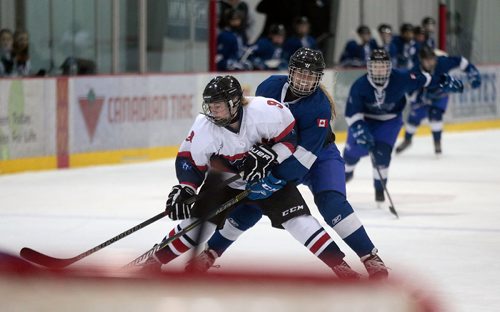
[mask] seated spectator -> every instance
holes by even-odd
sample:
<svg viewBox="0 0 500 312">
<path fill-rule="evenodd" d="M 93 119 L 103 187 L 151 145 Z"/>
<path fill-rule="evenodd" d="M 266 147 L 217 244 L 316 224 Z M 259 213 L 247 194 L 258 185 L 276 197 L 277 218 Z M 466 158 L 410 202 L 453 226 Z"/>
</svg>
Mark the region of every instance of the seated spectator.
<svg viewBox="0 0 500 312">
<path fill-rule="evenodd" d="M 346 67 L 365 67 L 368 59 L 372 51 L 378 47 L 377 43 L 372 37 L 370 29 L 366 25 L 362 25 L 358 27 L 357 32 L 358 38 L 348 41 L 341 56 L 340 65 Z"/>
<path fill-rule="evenodd" d="M 23 30 L 18 30 L 14 33 L 13 54 L 13 62 L 14 60 L 12 75 L 15 76 L 27 76 L 30 74 L 31 66 L 30 62 L 29 45 L 29 36 L 27 32 Z"/>
<path fill-rule="evenodd" d="M 422 21 L 421 25 L 425 36 L 425 45 L 426 45 L 434 49 L 436 48 L 435 35 L 435 30 L 436 22 L 434 18 L 430 17 L 425 17 Z"/>
<path fill-rule="evenodd" d="M 224 29 L 226 26 L 226 21 L 224 21 L 224 16 L 226 16 L 228 12 L 232 10 L 236 10 L 241 13 L 241 23 L 238 29 L 234 30 L 240 34 L 242 38 L 245 45 L 248 43 L 248 30 L 251 23 L 251 20 L 248 5 L 245 1 L 237 0 L 219 0 L 218 3 L 219 14 L 218 12 L 219 20 L 218 25 L 219 29 Z"/>
<path fill-rule="evenodd" d="M 255 44 L 251 47 L 252 53 L 250 56 L 255 69 L 266 70 L 285 70 L 288 66 L 288 59 L 285 58 L 282 47 L 285 39 L 286 32 L 284 26 L 280 24 L 273 24 L 269 29 L 268 36 L 259 38 Z"/>
<path fill-rule="evenodd" d="M 422 27 L 418 26 L 417 26 L 415 27 L 414 28 L 414 37 L 415 41 L 419 47 L 425 45 L 426 37 Z"/>
<path fill-rule="evenodd" d="M 400 33 L 398 36 L 394 36 L 391 44 L 390 53 L 392 64 L 394 68 L 407 69 L 411 69 L 414 65 L 418 63 L 417 54 L 417 45 L 414 39 L 414 27 L 408 23 L 403 23 L 400 28 Z"/>
<path fill-rule="evenodd" d="M 14 40 L 12 31 L 8 29 L 0 29 L 0 61 L 1 59 L 0 68 L 0 76 L 7 76 L 11 75 L 13 69 L 14 63 L 12 52 L 13 48 L 13 44 Z"/>
<path fill-rule="evenodd" d="M 263 29 L 261 33 L 260 38 L 267 37 L 269 33 L 271 26 L 280 24 L 284 26 L 286 33 L 291 34 L 293 31 L 293 22 L 296 18 L 301 16 L 301 0 L 260 0 L 256 7 L 256 11 L 265 15 L 265 20 Z"/>
<path fill-rule="evenodd" d="M 217 70 L 222 71 L 229 71 L 236 70 L 251 69 L 250 62 L 242 59 L 244 55 L 245 49 L 244 41 L 240 32 L 239 31 L 242 21 L 242 14 L 237 10 L 232 10 L 226 11 L 224 18 L 225 27 L 220 32 L 217 38 L 217 54 L 216 58 Z"/>
<path fill-rule="evenodd" d="M 284 58 L 289 59 L 293 53 L 297 50 L 302 47 L 314 49 L 317 49 L 317 44 L 315 39 L 310 34 L 310 25 L 309 20 L 305 17 L 297 18 L 294 24 L 294 29 L 295 33 L 286 40 L 283 47 L 284 53 Z"/>
<path fill-rule="evenodd" d="M 389 24 L 380 24 L 378 27 L 378 31 L 380 38 L 380 40 L 379 47 L 384 49 L 388 52 L 390 53 L 390 46 L 393 37 L 392 28 Z"/>
</svg>

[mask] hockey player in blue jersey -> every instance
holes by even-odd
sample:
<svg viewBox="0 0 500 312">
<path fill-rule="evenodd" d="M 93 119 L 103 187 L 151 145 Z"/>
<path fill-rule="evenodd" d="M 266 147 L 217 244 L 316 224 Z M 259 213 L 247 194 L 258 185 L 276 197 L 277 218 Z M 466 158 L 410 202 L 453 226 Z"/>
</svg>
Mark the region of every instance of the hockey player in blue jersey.
<svg viewBox="0 0 500 312">
<path fill-rule="evenodd" d="M 371 55 L 367 67 L 368 73 L 357 79 L 351 87 L 346 107 L 345 116 L 348 126 L 348 136 L 343 155 L 346 163 L 345 170 L 347 182 L 353 177 L 354 169 L 360 158 L 372 153 L 374 161 L 373 168 L 375 195 L 376 202 L 381 202 L 385 200 L 381 178 L 386 184 L 392 150 L 402 125 L 402 112 L 406 104 L 406 94 L 426 86 L 443 88 L 448 91 L 459 92 L 464 88 L 460 81 L 452 78 L 446 74 L 432 77 L 429 73 L 420 71 L 404 71 L 392 68 L 389 56 L 384 49 L 376 49 Z"/>
<path fill-rule="evenodd" d="M 411 110 L 405 128 L 405 135 L 404 140 L 396 149 L 396 153 L 401 153 L 411 145 L 412 138 L 418 127 L 423 119 L 428 118 L 432 133 L 435 153 L 438 155 L 442 153 L 441 138 L 443 127 L 443 116 L 446 110 L 449 97 L 448 93 L 438 88 L 423 88 L 416 91 L 415 99 L 411 104 Z M 463 57 L 459 56 L 441 56 L 437 57 L 433 49 L 428 46 L 423 46 L 419 52 L 420 65 L 422 69 L 428 72 L 434 76 L 438 76 L 444 73 L 448 73 L 452 69 L 459 68 L 467 74 L 468 80 L 472 89 L 478 88 L 481 84 L 481 79 L 480 74 L 476 67 Z"/>
<path fill-rule="evenodd" d="M 319 87 L 325 65 L 321 51 L 301 47 L 291 56 L 288 75 L 273 75 L 260 84 L 256 92 L 257 96 L 270 97 L 287 105 L 296 119 L 296 128 L 299 140 L 295 153 L 281 164 L 273 173 L 283 179 L 294 183 L 307 185 L 313 193 L 315 202 L 325 221 L 331 226 L 350 248 L 356 252 L 365 266 L 371 279 L 388 277 L 388 271 L 382 260 L 377 254 L 377 250 L 367 234 L 360 220 L 354 212 L 346 197 L 344 162 L 335 144 L 335 137 L 330 126 L 334 106 L 333 101 L 323 88 Z M 217 231 L 208 242 L 208 249 L 198 256 L 201 271 L 207 270 L 222 253 L 245 231 L 257 223 L 262 216 L 260 211 L 250 206 L 240 206 L 232 212 L 221 230 Z M 315 237 L 319 242 L 322 238 Z"/>
</svg>

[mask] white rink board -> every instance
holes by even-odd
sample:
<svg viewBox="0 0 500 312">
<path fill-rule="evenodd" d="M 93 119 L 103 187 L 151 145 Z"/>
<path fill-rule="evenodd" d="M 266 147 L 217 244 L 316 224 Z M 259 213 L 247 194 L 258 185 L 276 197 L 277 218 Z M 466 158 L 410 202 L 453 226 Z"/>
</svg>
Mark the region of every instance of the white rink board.
<svg viewBox="0 0 500 312">
<path fill-rule="evenodd" d="M 55 108 L 56 104 L 55 89 L 55 79 L 4 79 L 0 81 L 0 160 L 5 159 L 13 159 L 42 156 L 49 156 L 55 154 L 55 142 L 56 138 L 55 131 L 56 126 L 55 121 Z"/>
</svg>

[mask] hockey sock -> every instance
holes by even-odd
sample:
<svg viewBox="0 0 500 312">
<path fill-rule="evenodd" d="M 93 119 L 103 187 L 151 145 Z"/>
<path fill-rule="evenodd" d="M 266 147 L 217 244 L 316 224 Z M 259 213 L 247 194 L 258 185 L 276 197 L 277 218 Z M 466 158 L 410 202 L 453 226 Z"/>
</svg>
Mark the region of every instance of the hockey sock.
<svg viewBox="0 0 500 312">
<path fill-rule="evenodd" d="M 372 251 L 374 246 L 360 220 L 343 194 L 335 191 L 326 191 L 314 195 L 314 199 L 319 211 L 328 225 L 332 227 L 335 231 L 354 252 L 360 257 L 365 255 Z"/>
<path fill-rule="evenodd" d="M 441 141 L 441 137 L 442 131 L 432 131 L 432 134 L 434 142 L 439 142 Z"/>
<path fill-rule="evenodd" d="M 160 250 L 155 253 L 156 258 L 162 263 L 165 264 L 171 261 L 180 255 L 192 248 L 196 247 L 196 240 L 198 236 L 198 231 L 193 230 L 183 235 L 179 238 L 173 241 L 164 248 Z M 207 222 L 203 228 L 203 232 L 200 238 L 200 243 L 204 242 L 212 235 L 216 228 L 215 224 Z M 173 229 L 169 233 L 164 239 L 164 241 L 173 236 L 194 221 L 196 221 L 192 219 L 185 219 Z"/>
<path fill-rule="evenodd" d="M 248 229 L 254 226 L 262 217 L 262 212 L 257 206 L 251 205 L 240 205 L 234 209 L 226 220 L 222 229 L 216 231 L 212 237 L 208 240 L 208 247 L 216 252 L 220 257 L 228 247 L 242 234 Z"/>
<path fill-rule="evenodd" d="M 332 268 L 342 262 L 345 255 L 340 249 L 330 236 L 314 217 L 310 215 L 304 215 L 293 218 L 282 224 L 282 225 L 292 236 L 306 247 L 312 253 L 327 265 Z"/>
<path fill-rule="evenodd" d="M 405 126 L 405 141 L 411 141 L 413 136 L 417 129 L 418 125 L 410 124 L 412 123 L 407 123 Z"/>
</svg>

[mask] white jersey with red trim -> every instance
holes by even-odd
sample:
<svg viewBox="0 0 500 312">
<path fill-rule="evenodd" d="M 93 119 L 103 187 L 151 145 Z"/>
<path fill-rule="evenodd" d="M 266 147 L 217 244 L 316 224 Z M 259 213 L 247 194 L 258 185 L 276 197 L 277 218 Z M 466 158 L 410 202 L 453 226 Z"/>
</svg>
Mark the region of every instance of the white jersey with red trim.
<svg viewBox="0 0 500 312">
<path fill-rule="evenodd" d="M 237 172 L 241 166 L 244 156 L 254 144 L 267 142 L 271 144 L 273 149 L 278 155 L 278 162 L 280 163 L 291 155 L 295 151 L 296 141 L 296 135 L 294 129 L 295 121 L 293 115 L 287 107 L 273 99 L 261 97 L 246 97 L 248 104 L 243 106 L 240 122 L 240 128 L 238 132 L 232 131 L 225 127 L 217 126 L 204 115 L 199 114 L 189 132 L 188 136 L 181 145 L 176 160 L 176 171 L 179 182 L 197 189 L 201 184 L 209 167 L 214 167 L 213 156 L 225 162 L 226 171 Z M 235 188 L 244 189 L 246 183 L 241 179 L 230 186 Z"/>
</svg>

